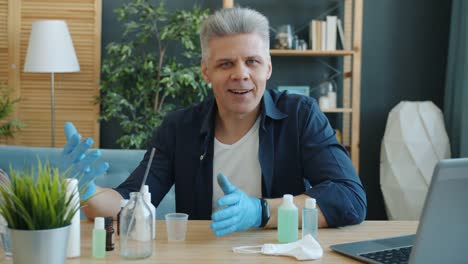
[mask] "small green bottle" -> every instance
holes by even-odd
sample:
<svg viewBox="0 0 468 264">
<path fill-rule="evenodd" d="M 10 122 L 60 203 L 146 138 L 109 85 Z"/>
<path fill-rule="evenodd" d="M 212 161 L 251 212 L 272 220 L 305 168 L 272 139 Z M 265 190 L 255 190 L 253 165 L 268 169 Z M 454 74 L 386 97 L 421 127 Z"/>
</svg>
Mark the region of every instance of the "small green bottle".
<svg viewBox="0 0 468 264">
<path fill-rule="evenodd" d="M 298 211 L 297 207 L 293 204 L 293 196 L 289 194 L 285 194 L 283 197 L 283 201 L 281 205 L 278 209 L 278 241 L 281 243 L 285 243 L 294 242 L 298 240 Z"/>
<path fill-rule="evenodd" d="M 96 217 L 94 221 L 94 227 L 92 237 L 92 253 L 94 258 L 104 258 L 105 256 L 106 234 L 106 232 L 104 228 L 104 218 L 102 217 Z"/>
</svg>

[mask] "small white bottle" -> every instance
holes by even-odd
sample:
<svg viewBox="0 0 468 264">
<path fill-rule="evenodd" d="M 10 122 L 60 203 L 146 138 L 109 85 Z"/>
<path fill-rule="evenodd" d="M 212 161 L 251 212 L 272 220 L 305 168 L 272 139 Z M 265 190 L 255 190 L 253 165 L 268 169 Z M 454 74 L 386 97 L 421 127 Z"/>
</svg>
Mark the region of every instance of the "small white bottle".
<svg viewBox="0 0 468 264">
<path fill-rule="evenodd" d="M 330 109 L 330 104 L 329 97 L 327 96 L 321 96 L 319 99 L 319 106 L 321 110 L 326 110 Z"/>
<path fill-rule="evenodd" d="M 337 106 L 337 95 L 335 90 L 334 92 L 333 86 L 333 85 L 329 87 L 328 96 L 327 94 L 328 99 L 328 103 L 329 109 L 335 109 Z"/>
<path fill-rule="evenodd" d="M 67 250 L 67 258 L 72 258 L 80 256 L 80 248 L 81 244 L 80 235 L 80 210 L 78 209 L 75 213 L 71 221 Z M 75 204 L 79 206 L 80 200 L 78 189 L 78 179 L 67 179 L 67 191 L 66 195 L 67 199 L 72 196 L 72 204 Z M 76 208 L 72 208 L 72 210 L 74 209 Z"/>
<path fill-rule="evenodd" d="M 283 201 L 278 210 L 278 241 L 281 243 L 287 243 L 294 242 L 298 240 L 298 211 L 297 207 L 293 204 L 293 196 L 290 194 L 285 194 L 283 197 Z"/>
<path fill-rule="evenodd" d="M 94 258 L 104 258 L 105 256 L 106 233 L 106 232 L 104 228 L 105 224 L 104 219 L 103 217 L 96 217 L 94 221 L 94 227 L 92 237 L 92 254 Z"/>
<path fill-rule="evenodd" d="M 152 239 L 155 239 L 156 237 L 156 210 L 155 206 L 151 203 L 151 193 L 149 193 L 148 186 L 149 185 L 145 185 L 143 191 L 143 199 L 150 209 L 152 216 Z"/>
<path fill-rule="evenodd" d="M 129 202 L 129 204 L 134 204 L 134 217 L 135 225 L 134 232 L 129 234 L 136 240 L 139 241 L 145 241 L 152 240 L 152 218 L 151 211 L 148 206 L 144 200 L 143 194 L 139 192 L 131 193 L 135 196 L 134 203 Z M 132 195 L 130 198 L 132 201 Z"/>
<path fill-rule="evenodd" d="M 318 226 L 318 211 L 316 207 L 316 200 L 313 198 L 307 198 L 305 202 L 305 206 L 302 211 L 302 237 L 306 236 L 307 234 L 311 234 L 316 240 L 317 238 Z"/>
</svg>

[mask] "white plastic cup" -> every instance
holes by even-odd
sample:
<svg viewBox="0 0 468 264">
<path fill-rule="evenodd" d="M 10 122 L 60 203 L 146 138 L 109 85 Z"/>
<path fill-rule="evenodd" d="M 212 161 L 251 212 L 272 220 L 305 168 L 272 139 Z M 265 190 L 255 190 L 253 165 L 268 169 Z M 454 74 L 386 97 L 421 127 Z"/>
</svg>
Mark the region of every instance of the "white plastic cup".
<svg viewBox="0 0 468 264">
<path fill-rule="evenodd" d="M 168 241 L 184 241 L 186 237 L 188 214 L 182 213 L 170 213 L 165 215 L 167 233 Z"/>
</svg>

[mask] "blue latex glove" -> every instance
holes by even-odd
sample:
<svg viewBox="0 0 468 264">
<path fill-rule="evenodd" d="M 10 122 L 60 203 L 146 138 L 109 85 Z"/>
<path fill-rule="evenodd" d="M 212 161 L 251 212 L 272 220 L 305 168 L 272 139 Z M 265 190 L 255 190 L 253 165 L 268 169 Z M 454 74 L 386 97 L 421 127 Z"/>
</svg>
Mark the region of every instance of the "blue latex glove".
<svg viewBox="0 0 468 264">
<path fill-rule="evenodd" d="M 249 197 L 247 194 L 230 183 L 226 177 L 221 172 L 217 177 L 218 183 L 225 195 L 217 200 L 217 205 L 224 208 L 212 214 L 212 222 L 210 226 L 213 230 L 216 236 L 221 236 L 235 232 L 248 229 L 254 227 L 259 227 L 261 223 L 262 208 L 261 207 L 260 199 L 258 198 Z"/>
<path fill-rule="evenodd" d="M 91 197 L 96 192 L 96 187 L 94 180 L 97 176 L 103 174 L 108 170 L 109 166 L 108 162 L 101 162 L 96 165 L 91 167 L 99 158 L 102 153 L 98 150 L 93 150 L 86 154 L 86 153 L 93 144 L 94 142 L 92 138 L 87 138 L 81 142 L 81 136 L 77 131 L 75 127 L 70 121 L 64 124 L 64 130 L 67 142 L 60 156 L 58 166 L 61 171 L 68 171 L 69 177 L 77 178 L 79 183 L 78 185 L 81 195 L 80 199 L 85 200 Z"/>
</svg>

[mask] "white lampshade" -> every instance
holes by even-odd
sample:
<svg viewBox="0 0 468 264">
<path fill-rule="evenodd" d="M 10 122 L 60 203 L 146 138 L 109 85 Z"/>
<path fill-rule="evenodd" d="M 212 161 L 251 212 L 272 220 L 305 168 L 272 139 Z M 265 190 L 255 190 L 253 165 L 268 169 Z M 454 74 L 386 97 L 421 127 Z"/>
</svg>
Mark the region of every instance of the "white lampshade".
<svg viewBox="0 0 468 264">
<path fill-rule="evenodd" d="M 61 20 L 39 20 L 33 22 L 24 68 L 24 72 L 41 72 L 45 73 L 76 72 L 80 71 L 80 67 L 75 52 L 72 41 L 66 22 Z"/>
</svg>

